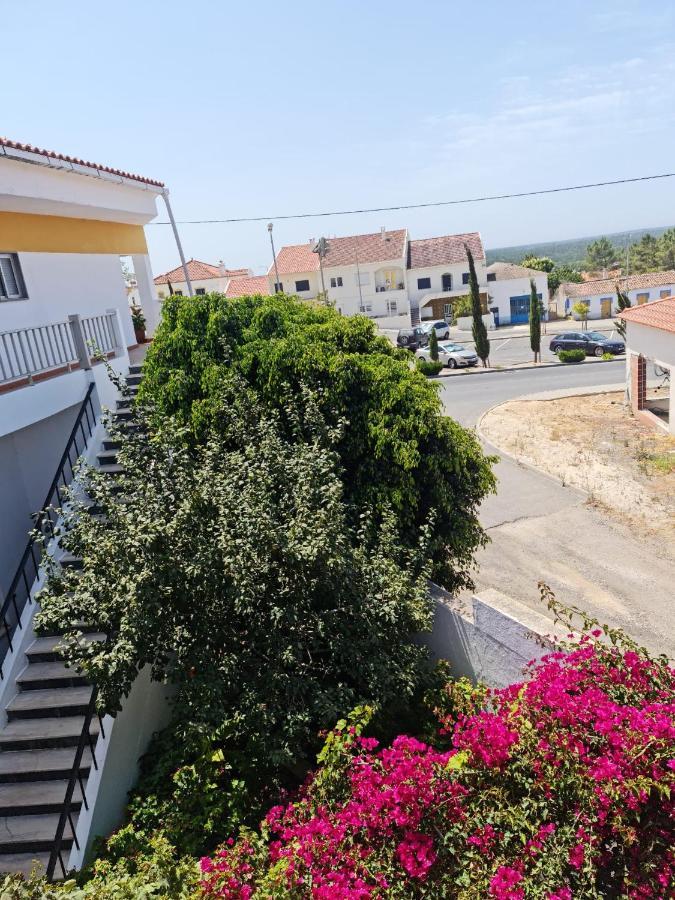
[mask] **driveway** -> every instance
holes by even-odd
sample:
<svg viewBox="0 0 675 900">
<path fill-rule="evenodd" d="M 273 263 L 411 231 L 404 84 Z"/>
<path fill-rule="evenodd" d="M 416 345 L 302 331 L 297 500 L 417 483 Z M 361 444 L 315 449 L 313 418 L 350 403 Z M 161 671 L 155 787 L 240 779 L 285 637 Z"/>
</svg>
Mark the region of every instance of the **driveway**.
<svg viewBox="0 0 675 900">
<path fill-rule="evenodd" d="M 481 510 L 481 520 L 492 542 L 476 556 L 479 568 L 475 579 L 477 589 L 495 588 L 545 613 L 538 600 L 537 581 L 542 580 L 550 585 L 560 601 L 581 607 L 604 622 L 621 627 L 653 651 L 675 656 L 672 602 L 675 553 L 661 539 L 637 532 L 591 506 L 583 492 L 564 486 L 543 474 L 526 468 L 502 455 L 496 469 L 499 493 L 486 499 Z M 572 389 L 622 382 L 625 362 L 619 360 L 607 364 L 504 372 L 442 381 L 441 394 L 447 413 L 468 427 L 474 427 L 482 413 L 496 404 L 539 391 Z M 486 452 L 499 452 L 486 443 Z"/>
</svg>

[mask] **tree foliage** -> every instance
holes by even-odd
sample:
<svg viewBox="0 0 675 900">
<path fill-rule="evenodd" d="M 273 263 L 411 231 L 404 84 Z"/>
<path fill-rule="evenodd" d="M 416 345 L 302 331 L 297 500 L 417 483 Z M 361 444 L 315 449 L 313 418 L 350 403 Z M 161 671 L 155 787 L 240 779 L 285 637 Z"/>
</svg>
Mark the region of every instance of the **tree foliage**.
<svg viewBox="0 0 675 900">
<path fill-rule="evenodd" d="M 549 257 L 541 257 L 529 256 L 522 259 L 521 264 L 524 267 L 546 272 L 551 273 L 556 266 L 555 262 Z"/>
<path fill-rule="evenodd" d="M 432 327 L 429 338 L 429 345 L 430 359 L 433 361 L 438 361 L 439 357 L 438 340 L 436 329 Z"/>
<path fill-rule="evenodd" d="M 549 293 L 553 294 L 563 282 L 567 282 L 580 283 L 583 279 L 577 268 L 567 264 L 557 264 L 549 257 L 538 257 L 531 256 L 523 258 L 520 264 L 524 267 L 546 272 L 547 276 Z"/>
<path fill-rule="evenodd" d="M 650 234 L 645 234 L 640 240 L 630 246 L 629 255 L 630 272 L 634 273 L 642 273 L 656 271 L 661 267 L 661 241 Z M 673 237 L 670 237 L 667 242 L 669 244 Z"/>
<path fill-rule="evenodd" d="M 589 270 L 594 271 L 605 270 L 611 268 L 617 263 L 619 256 L 619 252 L 607 237 L 603 237 L 594 241 L 587 246 L 587 251 L 586 264 Z"/>
<path fill-rule="evenodd" d="M 482 318 L 483 313 L 477 276 L 473 256 L 469 247 L 465 245 L 469 266 L 469 280 L 473 322 L 472 331 L 476 352 L 485 368 L 489 362 L 489 355 L 490 343 L 487 334 L 487 330 Z"/>
<path fill-rule="evenodd" d="M 393 513 L 398 540 L 409 549 L 417 546 L 419 530 L 434 512 L 437 520 L 429 546 L 434 577 L 450 590 L 469 584 L 474 552 L 486 539 L 477 517 L 478 504 L 495 485 L 490 466 L 473 436 L 444 414 L 436 390 L 422 375 L 410 369 L 408 357 L 375 332 L 374 324 L 364 317 L 342 317 L 334 311 L 284 297 L 227 299 L 216 294 L 165 301 L 163 319 L 145 363 L 145 379 L 140 393 L 155 403 L 158 417 L 174 416 L 189 428 L 194 442 L 202 442 L 210 427 L 222 427 L 219 416 L 221 392 L 235 377 L 243 378 L 263 403 L 274 409 L 283 409 L 289 398 L 301 398 L 304 384 L 312 391 L 320 411 L 330 428 L 346 421 L 336 445 L 349 521 L 356 526 L 362 513 L 373 509 L 376 518 L 385 510 Z"/>
<path fill-rule="evenodd" d="M 578 301 L 573 305 L 572 310 L 573 312 L 583 324 L 583 328 L 586 329 L 589 312 L 589 304 L 585 301 Z"/>
<path fill-rule="evenodd" d="M 631 307 L 631 302 L 628 293 L 620 290 L 618 283 L 616 286 L 617 304 L 619 311 L 622 311 Z M 626 322 L 618 317 L 615 322 L 618 333 L 625 339 L 626 333 Z"/>
<path fill-rule="evenodd" d="M 541 360 L 541 302 L 538 296 L 536 285 L 534 279 L 530 279 L 530 298 L 529 321 L 530 343 L 534 356 L 534 361 Z"/>
</svg>

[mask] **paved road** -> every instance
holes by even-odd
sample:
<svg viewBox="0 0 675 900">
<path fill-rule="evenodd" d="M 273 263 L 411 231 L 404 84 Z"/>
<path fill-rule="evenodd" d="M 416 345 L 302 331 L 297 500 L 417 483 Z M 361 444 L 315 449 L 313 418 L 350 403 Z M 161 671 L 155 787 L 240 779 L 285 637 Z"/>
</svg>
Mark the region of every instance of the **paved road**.
<svg viewBox="0 0 675 900">
<path fill-rule="evenodd" d="M 540 610 L 537 581 L 547 581 L 561 600 L 582 607 L 603 621 L 622 627 L 651 649 L 675 656 L 675 632 L 672 609 L 673 551 L 657 538 L 637 534 L 633 529 L 589 506 L 583 492 L 562 485 L 547 476 L 524 467 L 509 458 L 501 457 L 496 467 L 498 494 L 485 499 L 480 518 L 492 541 L 478 556 L 477 589 L 493 587 Z M 517 371 L 444 379 L 441 394 L 447 413 L 468 427 L 473 427 L 484 411 L 501 402 L 540 391 L 571 389 L 623 382 L 625 364 L 620 360 L 606 364 Z M 495 448 L 485 445 L 488 452 L 495 453 Z"/>
</svg>

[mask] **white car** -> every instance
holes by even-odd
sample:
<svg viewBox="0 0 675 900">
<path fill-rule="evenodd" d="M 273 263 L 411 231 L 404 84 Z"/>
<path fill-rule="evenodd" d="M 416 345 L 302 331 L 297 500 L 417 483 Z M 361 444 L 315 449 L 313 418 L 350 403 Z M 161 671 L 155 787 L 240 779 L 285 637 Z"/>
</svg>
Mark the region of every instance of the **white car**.
<svg viewBox="0 0 675 900">
<path fill-rule="evenodd" d="M 449 324 L 441 319 L 436 321 L 422 323 L 422 327 L 429 336 L 433 328 L 436 332 L 436 336 L 438 340 L 449 339 L 450 335 Z"/>
<path fill-rule="evenodd" d="M 471 350 L 460 344 L 448 342 L 443 342 L 438 344 L 438 357 L 443 366 L 451 368 L 476 366 L 478 362 L 478 357 L 475 351 Z M 416 351 L 416 358 L 427 360 L 431 360 L 430 347 L 425 347 Z"/>
</svg>

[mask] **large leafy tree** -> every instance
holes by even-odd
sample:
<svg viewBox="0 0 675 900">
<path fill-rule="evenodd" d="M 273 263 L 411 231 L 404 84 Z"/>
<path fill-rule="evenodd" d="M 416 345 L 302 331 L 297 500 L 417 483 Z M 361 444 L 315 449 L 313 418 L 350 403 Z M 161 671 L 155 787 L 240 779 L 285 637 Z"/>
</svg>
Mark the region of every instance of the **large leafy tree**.
<svg viewBox="0 0 675 900">
<path fill-rule="evenodd" d="M 551 295 L 557 290 L 561 283 L 566 282 L 580 283 L 583 280 L 579 271 L 572 266 L 565 264 L 558 264 L 548 257 L 539 257 L 532 256 L 523 258 L 521 265 L 528 268 L 546 272 L 547 276 L 549 292 Z"/>
<path fill-rule="evenodd" d="M 535 269 L 539 271 L 543 271 L 550 273 L 555 269 L 556 263 L 549 257 L 544 257 L 528 256 L 522 259 L 521 264 L 523 267 Z"/>
<path fill-rule="evenodd" d="M 534 357 L 534 362 L 541 361 L 541 302 L 538 296 L 536 285 L 534 279 L 530 279 L 530 299 L 529 320 L 530 342 Z"/>
<path fill-rule="evenodd" d="M 485 368 L 489 362 L 489 351 L 490 345 L 485 324 L 482 317 L 483 311 L 474 260 L 471 250 L 465 245 L 469 268 L 469 281 L 473 320 L 472 331 L 476 352 Z"/>
<path fill-rule="evenodd" d="M 226 299 L 219 294 L 165 301 L 164 316 L 146 361 L 142 394 L 155 402 L 158 416 L 174 416 L 189 427 L 194 442 L 201 442 L 211 427 L 220 427 L 221 394 L 231 380 L 240 376 L 271 409 L 283 409 L 289 398 L 302 398 L 303 385 L 313 391 L 321 412 L 330 427 L 347 421 L 335 445 L 351 522 L 358 522 L 362 513 L 372 509 L 376 517 L 386 510 L 392 512 L 399 541 L 408 548 L 416 546 L 420 527 L 435 513 L 436 521 L 429 545 L 434 577 L 450 590 L 469 584 L 474 552 L 486 539 L 477 517 L 480 501 L 495 485 L 490 466 L 473 435 L 445 416 L 435 387 L 410 367 L 408 357 L 376 333 L 373 324 L 364 317 L 349 317 L 286 297 Z"/>
<path fill-rule="evenodd" d="M 607 237 L 603 237 L 594 241 L 587 246 L 586 255 L 586 264 L 590 270 L 595 271 L 608 269 L 617 263 L 618 255 L 618 250 Z"/>
<path fill-rule="evenodd" d="M 649 233 L 644 235 L 639 241 L 631 245 L 630 250 L 630 264 L 631 272 L 640 273 L 656 271 L 661 267 L 660 252 L 660 245 L 659 240 Z"/>
</svg>

